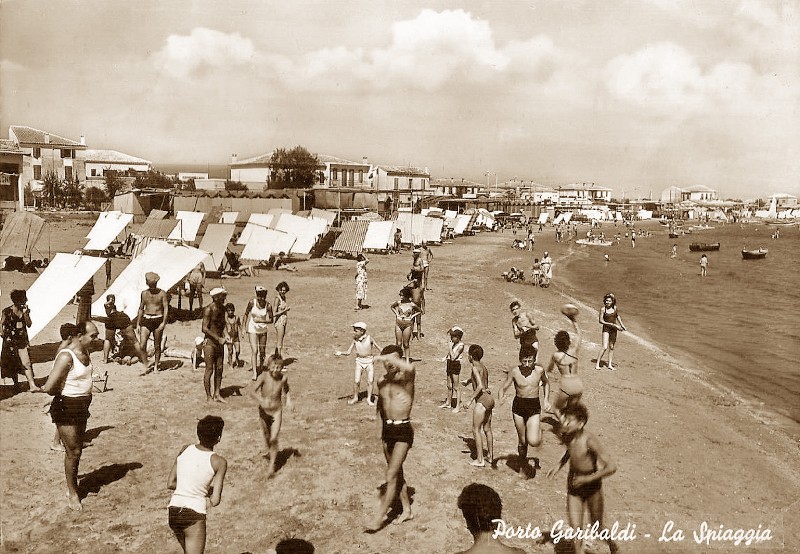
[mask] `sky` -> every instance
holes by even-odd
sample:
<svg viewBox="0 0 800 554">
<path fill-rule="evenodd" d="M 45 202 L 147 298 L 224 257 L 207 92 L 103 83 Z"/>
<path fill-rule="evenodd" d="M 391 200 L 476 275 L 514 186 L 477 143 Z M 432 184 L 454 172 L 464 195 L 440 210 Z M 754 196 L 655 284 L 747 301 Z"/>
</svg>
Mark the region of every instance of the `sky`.
<svg viewBox="0 0 800 554">
<path fill-rule="evenodd" d="M 516 180 L 550 186 L 590 182 L 613 189 L 615 197 L 655 198 L 669 186 L 705 185 L 718 190 L 721 198 L 763 197 L 774 192 L 800 193 L 800 0 L 581 0 L 477 1 L 449 2 L 229 0 L 225 2 L 126 0 L 3 0 L 0 4 L 0 137 L 13 125 L 27 125 L 76 140 L 84 134 L 89 148 L 112 149 L 163 164 L 227 164 L 234 153 L 241 159 L 299 144 L 317 153 L 380 164 L 426 166 L 434 178 L 460 178 L 481 182 Z"/>
</svg>

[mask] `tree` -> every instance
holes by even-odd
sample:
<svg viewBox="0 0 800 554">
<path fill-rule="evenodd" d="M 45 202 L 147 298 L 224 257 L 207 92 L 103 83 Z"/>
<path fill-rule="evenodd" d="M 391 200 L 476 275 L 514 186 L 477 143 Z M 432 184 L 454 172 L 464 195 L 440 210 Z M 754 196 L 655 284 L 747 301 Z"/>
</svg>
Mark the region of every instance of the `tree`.
<svg viewBox="0 0 800 554">
<path fill-rule="evenodd" d="M 137 174 L 135 182 L 135 187 L 140 189 L 147 188 L 167 189 L 175 187 L 176 182 L 176 178 L 170 177 L 163 173 L 153 170 L 146 171 L 148 172 Z"/>
<path fill-rule="evenodd" d="M 24 202 L 26 206 L 31 206 L 35 205 L 35 200 L 30 183 L 26 183 L 24 187 Z"/>
<path fill-rule="evenodd" d="M 51 207 L 56 207 L 56 198 L 60 199 L 62 195 L 62 185 L 60 180 L 56 174 L 52 171 L 48 171 L 44 176 L 42 183 L 42 191 L 43 203 Z"/>
<path fill-rule="evenodd" d="M 65 179 L 62 183 L 63 202 L 62 206 L 65 207 L 78 208 L 81 204 L 83 195 L 79 181 L 77 179 L 73 180 Z"/>
<path fill-rule="evenodd" d="M 104 172 L 105 180 L 104 185 L 109 199 L 113 199 L 113 198 L 121 188 L 123 183 L 119 176 L 117 170 L 107 169 Z"/>
<path fill-rule="evenodd" d="M 310 188 L 318 179 L 318 172 L 325 167 L 319 161 L 317 157 L 302 146 L 297 146 L 289 150 L 283 149 L 276 149 L 273 153 L 269 163 L 270 172 L 267 183 L 269 188 L 273 189 L 280 188 Z"/>
<path fill-rule="evenodd" d="M 225 185 L 225 191 L 244 191 L 248 190 L 246 186 L 241 183 L 241 181 L 236 181 L 226 180 Z"/>
<path fill-rule="evenodd" d="M 86 188 L 84 195 L 84 199 L 86 206 L 95 211 L 99 209 L 101 203 L 106 200 L 106 195 L 99 187 L 90 186 Z"/>
</svg>

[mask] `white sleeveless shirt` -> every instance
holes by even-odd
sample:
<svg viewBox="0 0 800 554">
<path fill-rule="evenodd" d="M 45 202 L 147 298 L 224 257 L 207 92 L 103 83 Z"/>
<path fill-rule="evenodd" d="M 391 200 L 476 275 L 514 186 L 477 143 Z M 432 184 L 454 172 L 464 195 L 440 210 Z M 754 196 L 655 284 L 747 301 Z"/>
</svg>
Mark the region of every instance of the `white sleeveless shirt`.
<svg viewBox="0 0 800 554">
<path fill-rule="evenodd" d="M 90 396 L 92 389 L 92 374 L 93 370 L 91 362 L 87 365 L 83 364 L 72 350 L 68 349 L 63 349 L 58 353 L 67 352 L 71 355 L 73 363 L 73 367 L 68 373 L 62 390 L 60 396 L 71 397 Z"/>
<path fill-rule="evenodd" d="M 211 458 L 213 451 L 201 451 L 194 445 L 190 445 L 177 457 L 177 481 L 176 488 L 171 498 L 169 506 L 190 508 L 196 512 L 206 514 L 206 500 L 208 496 L 210 485 L 214 475 L 214 470 L 211 464 Z"/>
</svg>

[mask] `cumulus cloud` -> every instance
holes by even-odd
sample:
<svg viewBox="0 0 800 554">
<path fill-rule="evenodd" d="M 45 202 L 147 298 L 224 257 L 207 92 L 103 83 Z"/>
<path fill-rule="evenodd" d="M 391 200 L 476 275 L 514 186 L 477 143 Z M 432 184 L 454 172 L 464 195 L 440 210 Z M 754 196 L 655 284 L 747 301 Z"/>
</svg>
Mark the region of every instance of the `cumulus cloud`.
<svg viewBox="0 0 800 554">
<path fill-rule="evenodd" d="M 778 13 L 770 6 L 762 1 L 752 0 L 743 0 L 738 6 L 737 14 L 763 26 L 769 28 L 773 27 L 778 23 L 779 19 Z"/>
<path fill-rule="evenodd" d="M 353 90 L 357 88 L 388 89 L 399 87 L 431 91 L 439 89 L 455 79 L 463 82 L 478 83 L 488 82 L 496 75 L 512 72 L 542 79 L 541 70 L 556 53 L 553 43 L 548 37 L 535 37 L 525 41 L 510 42 L 502 47 L 497 44 L 488 21 L 476 19 L 468 12 L 461 10 L 445 10 L 439 13 L 425 8 L 415 19 L 396 22 L 391 26 L 391 41 L 386 47 L 366 48 L 328 48 L 310 52 L 298 59 L 274 56 L 269 59 L 279 79 L 292 88 Z"/>
<path fill-rule="evenodd" d="M 208 69 L 219 69 L 234 66 L 239 66 L 253 61 L 256 56 L 256 50 L 251 40 L 242 36 L 238 33 L 225 33 L 211 29 L 199 27 L 192 30 L 189 35 L 170 35 L 162 49 L 153 55 L 152 61 L 158 71 L 172 77 L 183 78 Z"/>
</svg>

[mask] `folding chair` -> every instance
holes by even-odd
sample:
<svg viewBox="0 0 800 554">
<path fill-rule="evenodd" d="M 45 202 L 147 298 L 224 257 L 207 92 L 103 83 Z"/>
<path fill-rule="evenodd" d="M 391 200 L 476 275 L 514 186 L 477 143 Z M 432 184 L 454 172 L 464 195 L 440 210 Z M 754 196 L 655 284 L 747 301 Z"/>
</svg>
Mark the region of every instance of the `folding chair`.
<svg viewBox="0 0 800 554">
<path fill-rule="evenodd" d="M 107 371 L 102 374 L 92 374 L 92 386 L 93 392 L 103 393 L 108 390 L 107 386 L 109 375 Z"/>
</svg>

